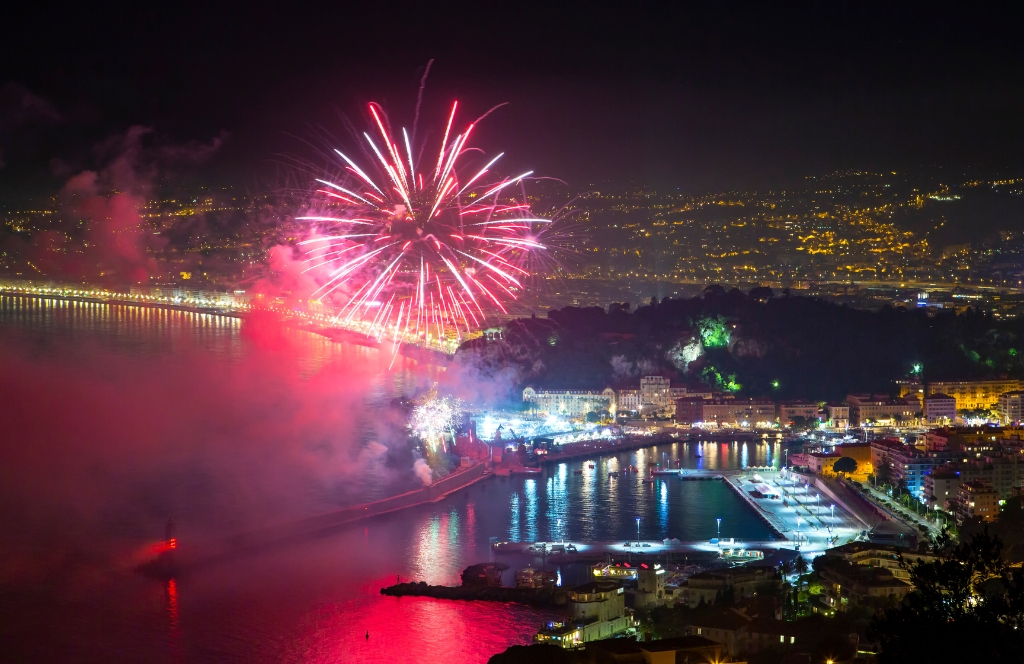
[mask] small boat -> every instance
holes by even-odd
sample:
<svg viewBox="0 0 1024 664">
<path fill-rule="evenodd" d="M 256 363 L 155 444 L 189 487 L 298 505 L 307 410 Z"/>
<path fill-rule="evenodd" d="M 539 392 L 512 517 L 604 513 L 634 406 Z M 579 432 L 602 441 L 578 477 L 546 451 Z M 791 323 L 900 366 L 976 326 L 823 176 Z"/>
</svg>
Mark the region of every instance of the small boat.
<svg viewBox="0 0 1024 664">
<path fill-rule="evenodd" d="M 594 469 L 595 468 L 595 464 L 594 463 L 590 463 L 589 466 L 590 469 Z"/>
</svg>

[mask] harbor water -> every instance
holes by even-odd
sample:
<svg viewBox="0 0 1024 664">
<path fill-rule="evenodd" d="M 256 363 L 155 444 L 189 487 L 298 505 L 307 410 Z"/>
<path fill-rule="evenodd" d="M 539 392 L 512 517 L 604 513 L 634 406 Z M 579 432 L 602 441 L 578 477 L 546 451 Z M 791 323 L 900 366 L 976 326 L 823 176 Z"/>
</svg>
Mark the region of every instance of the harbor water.
<svg viewBox="0 0 1024 664">
<path fill-rule="evenodd" d="M 677 442 L 547 467 L 537 476 L 490 477 L 445 499 L 296 542 L 247 553 L 223 562 L 195 568 L 166 583 L 132 571 L 162 535 L 167 516 L 176 519 L 179 538 L 212 538 L 390 495 L 418 485 L 411 454 L 404 445 L 404 426 L 389 403 L 430 387 L 457 389 L 449 369 L 331 341 L 319 336 L 226 317 L 177 311 L 0 296 L 0 430 L 5 432 L 0 488 L 0 638 L 8 662 L 482 662 L 510 645 L 529 643 L 535 630 L 555 614 L 525 606 L 380 596 L 379 589 L 400 579 L 456 585 L 465 566 L 492 559 L 491 541 L 610 541 L 636 538 L 638 516 L 641 539 L 705 540 L 720 535 L 751 540 L 771 539 L 769 528 L 723 481 L 682 481 L 670 475 L 646 484 L 638 473 L 621 474 L 628 467 L 732 468 L 777 463 L 778 444 L 731 441 Z M 566 568 L 562 582 L 572 584 L 580 574 Z"/>
</svg>

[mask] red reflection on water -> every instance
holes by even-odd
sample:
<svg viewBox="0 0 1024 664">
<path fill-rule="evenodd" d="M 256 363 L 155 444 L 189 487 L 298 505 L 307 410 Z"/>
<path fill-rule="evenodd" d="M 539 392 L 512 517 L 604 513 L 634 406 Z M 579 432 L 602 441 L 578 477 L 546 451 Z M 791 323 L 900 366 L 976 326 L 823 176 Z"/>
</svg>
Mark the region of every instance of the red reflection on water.
<svg viewBox="0 0 1024 664">
<path fill-rule="evenodd" d="M 182 661 L 182 651 L 177 581 L 172 578 L 167 583 L 166 589 L 167 611 L 169 622 L 169 648 L 172 661 L 177 662 Z"/>
<path fill-rule="evenodd" d="M 282 659 L 287 662 L 314 664 L 341 662 L 394 663 L 419 663 L 430 661 L 465 664 L 484 663 L 493 655 L 512 645 L 530 643 L 532 636 L 543 623 L 556 618 L 557 614 L 524 607 L 488 602 L 448 601 L 417 597 L 378 597 L 361 605 L 357 613 L 344 604 L 320 608 L 305 618 L 299 634 Z M 367 585 L 379 588 L 390 584 L 394 577 L 384 577 Z"/>
<path fill-rule="evenodd" d="M 471 542 L 475 541 L 476 533 L 475 527 L 476 523 L 475 504 L 471 501 L 466 504 L 466 541 Z"/>
</svg>

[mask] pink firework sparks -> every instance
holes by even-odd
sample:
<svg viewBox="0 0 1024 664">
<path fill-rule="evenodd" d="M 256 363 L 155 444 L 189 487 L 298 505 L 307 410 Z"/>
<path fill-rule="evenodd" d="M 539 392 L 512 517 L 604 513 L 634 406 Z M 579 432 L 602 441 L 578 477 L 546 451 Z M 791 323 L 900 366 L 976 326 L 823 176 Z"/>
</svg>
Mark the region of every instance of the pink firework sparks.
<svg viewBox="0 0 1024 664">
<path fill-rule="evenodd" d="M 460 132 L 456 127 L 457 102 L 452 105 L 441 144 L 418 164 L 405 129 L 393 133 L 380 106 L 370 103 L 371 132 L 364 133 L 369 164 L 363 164 L 335 149 L 346 169 L 343 180 L 318 180 L 319 212 L 298 218 L 316 226 L 317 236 L 304 242 L 310 270 L 316 270 L 322 286 L 312 295 L 318 301 L 329 299 L 336 308 L 334 323 L 360 327 L 379 340 L 392 342 L 394 350 L 406 342 L 443 347 L 459 341 L 485 321 L 490 313 L 507 312 L 507 303 L 521 292 L 530 253 L 544 251 L 541 228 L 553 220 L 532 215 L 519 184 L 532 173 L 496 178 L 491 169 L 502 156 L 479 159 L 480 149 L 468 148 L 473 123 Z M 465 167 L 468 151 L 478 163 Z"/>
</svg>

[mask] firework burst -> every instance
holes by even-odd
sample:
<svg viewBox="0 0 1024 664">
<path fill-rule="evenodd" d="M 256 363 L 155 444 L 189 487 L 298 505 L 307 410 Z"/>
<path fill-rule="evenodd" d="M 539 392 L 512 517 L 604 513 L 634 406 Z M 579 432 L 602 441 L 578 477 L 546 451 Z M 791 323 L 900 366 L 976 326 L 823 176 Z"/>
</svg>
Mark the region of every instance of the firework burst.
<svg viewBox="0 0 1024 664">
<path fill-rule="evenodd" d="M 445 436 L 454 437 L 454 432 L 462 415 L 462 402 L 458 399 L 451 397 L 439 397 L 435 386 L 429 392 L 412 411 L 410 422 L 410 427 L 414 435 L 424 441 L 431 451 L 436 451 L 438 447 L 445 448 Z"/>
<path fill-rule="evenodd" d="M 450 349 L 495 312 L 507 313 L 507 304 L 521 293 L 532 253 L 545 251 L 542 228 L 553 220 L 532 214 L 521 185 L 533 172 L 496 179 L 491 170 L 503 155 L 480 159 L 473 167 L 463 167 L 468 152 L 481 153 L 469 145 L 475 123 L 455 133 L 457 102 L 452 106 L 438 151 L 423 150 L 424 159 L 416 160 L 407 130 L 392 132 L 380 105 L 369 104 L 373 130 L 364 134 L 370 165 L 361 164 L 341 151 L 334 150 L 346 168 L 343 180 L 318 179 L 319 213 L 298 217 L 316 226 L 314 236 L 302 242 L 307 252 L 308 270 L 318 270 L 322 285 L 312 296 L 319 301 L 329 298 L 336 307 L 335 324 L 359 328 L 380 340 L 390 340 L 395 350 L 403 341 Z"/>
</svg>

